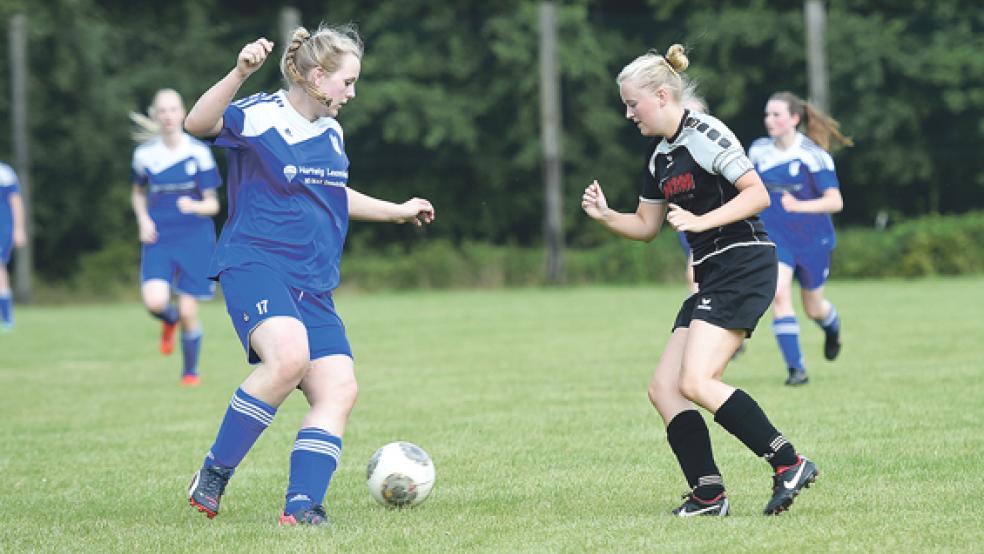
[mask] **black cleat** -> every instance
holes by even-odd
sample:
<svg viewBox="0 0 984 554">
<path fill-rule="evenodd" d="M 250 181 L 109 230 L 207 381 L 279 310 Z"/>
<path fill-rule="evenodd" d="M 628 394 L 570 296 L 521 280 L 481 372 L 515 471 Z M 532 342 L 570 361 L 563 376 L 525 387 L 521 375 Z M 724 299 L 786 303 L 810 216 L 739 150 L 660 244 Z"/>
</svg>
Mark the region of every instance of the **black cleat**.
<svg viewBox="0 0 984 554">
<path fill-rule="evenodd" d="M 296 511 L 292 513 L 282 513 L 279 520 L 279 526 L 294 526 L 303 525 L 316 527 L 329 525 L 330 521 L 322 505 L 312 505 Z"/>
<path fill-rule="evenodd" d="M 764 515 L 777 515 L 789 509 L 795 498 L 803 488 L 807 488 L 816 481 L 819 472 L 815 464 L 806 457 L 798 456 L 798 462 L 793 465 L 778 468 L 773 478 L 773 495 L 764 510 Z"/>
<path fill-rule="evenodd" d="M 209 519 L 215 518 L 219 510 L 220 499 L 229 480 L 233 473 L 233 469 L 214 466 L 200 469 L 194 476 L 189 488 L 189 504 L 206 514 Z"/>
<path fill-rule="evenodd" d="M 791 368 L 788 377 L 785 382 L 785 385 L 792 386 L 798 386 L 807 384 L 809 380 L 805 369 L 797 369 Z"/>
<path fill-rule="evenodd" d="M 713 499 L 705 501 L 695 496 L 692 491 L 683 495 L 685 502 L 680 506 L 672 511 L 673 515 L 680 517 L 709 516 L 714 516 L 723 517 L 728 515 L 730 506 L 729 502 L 726 496 L 723 492 Z"/>
<path fill-rule="evenodd" d="M 834 332 L 832 333 L 826 333 L 824 344 L 824 356 L 826 360 L 835 360 L 839 354 L 841 349 L 841 344 L 839 338 L 839 332 Z"/>
</svg>

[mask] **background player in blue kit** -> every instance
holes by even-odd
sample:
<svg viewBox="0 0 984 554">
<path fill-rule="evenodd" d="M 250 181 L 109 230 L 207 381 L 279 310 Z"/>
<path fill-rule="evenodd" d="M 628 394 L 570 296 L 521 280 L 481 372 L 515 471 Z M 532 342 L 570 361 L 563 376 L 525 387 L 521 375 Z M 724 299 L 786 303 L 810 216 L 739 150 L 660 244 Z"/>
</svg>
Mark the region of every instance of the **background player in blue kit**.
<svg viewBox="0 0 984 554">
<path fill-rule="evenodd" d="M 344 149 L 343 131 L 335 118 L 346 103 L 355 97 L 355 84 L 361 71 L 362 41 L 353 27 L 323 27 L 312 35 L 302 27 L 295 30 L 281 60 L 281 70 L 288 89 L 232 101 L 244 81 L 264 63 L 274 44 L 262 38 L 243 47 L 235 67 L 200 98 L 187 117 L 186 129 L 228 150 L 229 220 L 223 228 L 210 273 L 221 282 L 230 316 L 251 364 L 259 363 L 233 395 L 214 443 L 190 486 L 189 503 L 214 518 L 229 478 L 290 393 L 299 387 L 311 406 L 299 429 L 290 458 L 290 475 L 280 525 L 322 525 L 328 522 L 322 503 L 341 453 L 343 432 L 358 393 L 351 348 L 333 302 L 332 291 L 339 283 L 339 265 L 349 220 L 430 223 L 435 215 L 430 202 L 415 197 L 399 205 L 367 196 L 347 187 L 349 162 Z"/>
<path fill-rule="evenodd" d="M 133 154 L 131 203 L 137 219 L 142 250 L 141 265 L 142 297 L 149 312 L 162 321 L 161 352 L 167 356 L 172 353 L 175 330 L 180 321 L 183 358 L 182 385 L 189 386 L 199 385 L 198 367 L 203 331 L 198 315 L 197 301 L 213 298 L 215 285 L 208 278 L 208 266 L 215 244 L 215 230 L 212 218 L 220 208 L 215 189 L 221 182 L 209 147 L 185 133 L 181 127 L 186 113 L 180 95 L 173 89 L 162 89 L 155 94 L 150 119 L 131 113 L 132 118 L 142 129 L 133 136 L 141 143 Z M 177 294 L 177 307 L 171 301 L 172 287 Z"/>
<path fill-rule="evenodd" d="M 673 45 L 664 57 L 653 50 L 624 67 L 617 79 L 627 118 L 634 122 L 642 135 L 654 137 L 647 152 L 645 179 L 635 213 L 620 213 L 610 209 L 597 180 L 585 189 L 581 206 L 588 215 L 619 236 L 635 240 L 652 241 L 666 219 L 677 231 L 684 231 L 693 251 L 695 275 L 700 291 L 685 300 L 673 326 L 672 333 L 650 383 L 649 398 L 667 425 L 667 439 L 691 488 L 682 505 L 672 511 L 676 516 L 726 516 L 730 509 L 723 481 L 713 457 L 708 429 L 694 402 L 715 414 L 713 419 L 774 468 L 773 493 L 763 512 L 775 515 L 787 509 L 799 492 L 817 477 L 816 464 L 799 454 L 749 395 L 720 381 L 727 364 L 771 302 L 775 290 L 776 262 L 774 247 L 755 214 L 770 204 L 768 193 L 731 130 L 713 116 L 691 112 L 682 106 L 683 82 L 680 74 L 690 64 L 681 45 Z"/>
<path fill-rule="evenodd" d="M 26 244 L 27 238 L 24 209 L 17 176 L 13 169 L 6 164 L 0 162 L 0 332 L 11 331 L 14 325 L 13 308 L 13 302 L 7 265 L 10 261 L 13 250 Z"/>
<path fill-rule="evenodd" d="M 804 310 L 825 332 L 824 355 L 827 360 L 834 360 L 840 352 L 840 319 L 834 305 L 824 297 L 824 285 L 828 277 L 832 251 L 835 246 L 835 234 L 830 214 L 839 212 L 844 206 L 833 161 L 828 151 L 832 145 L 853 146 L 852 142 L 839 132 L 839 124 L 814 106 L 789 92 L 779 92 L 772 95 L 766 105 L 764 123 L 769 136 L 756 140 L 749 149 L 749 156 L 770 192 L 772 203 L 760 216 L 776 246 L 778 259 L 778 282 L 773 308 L 774 313 L 773 330 L 788 369 L 787 385 L 801 385 L 809 382 L 800 345 L 800 331 L 792 302 L 792 280 L 795 275 L 800 284 Z M 801 124 L 805 126 L 806 135 L 797 130 Z"/>
</svg>

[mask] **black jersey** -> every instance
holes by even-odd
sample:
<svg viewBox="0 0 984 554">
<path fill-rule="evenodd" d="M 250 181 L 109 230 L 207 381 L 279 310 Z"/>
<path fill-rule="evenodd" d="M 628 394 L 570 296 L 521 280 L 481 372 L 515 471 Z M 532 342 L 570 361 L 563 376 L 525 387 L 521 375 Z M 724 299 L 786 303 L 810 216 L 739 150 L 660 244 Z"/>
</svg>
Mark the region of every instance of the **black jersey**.
<svg viewBox="0 0 984 554">
<path fill-rule="evenodd" d="M 693 113 L 687 109 L 673 137 L 654 140 L 648 151 L 648 165 L 640 197 L 641 202 L 671 202 L 696 215 L 703 215 L 723 205 L 739 194 L 734 182 L 747 172 L 755 170 L 734 134 L 722 122 L 710 115 Z M 759 218 L 754 215 L 745 219 L 698 233 L 686 231 L 686 238 L 693 251 L 694 265 L 698 264 L 708 257 L 733 247 L 751 245 L 773 246 Z"/>
</svg>

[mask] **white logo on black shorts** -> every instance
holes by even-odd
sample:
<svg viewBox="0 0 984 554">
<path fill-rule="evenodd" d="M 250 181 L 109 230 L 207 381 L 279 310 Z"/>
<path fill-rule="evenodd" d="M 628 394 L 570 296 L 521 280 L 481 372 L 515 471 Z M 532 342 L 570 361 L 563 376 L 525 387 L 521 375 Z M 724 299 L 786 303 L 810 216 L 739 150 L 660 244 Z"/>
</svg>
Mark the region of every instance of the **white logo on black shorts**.
<svg viewBox="0 0 984 554">
<path fill-rule="evenodd" d="M 712 311 L 711 302 L 712 298 L 702 297 L 699 304 L 695 309 L 702 310 Z"/>
</svg>

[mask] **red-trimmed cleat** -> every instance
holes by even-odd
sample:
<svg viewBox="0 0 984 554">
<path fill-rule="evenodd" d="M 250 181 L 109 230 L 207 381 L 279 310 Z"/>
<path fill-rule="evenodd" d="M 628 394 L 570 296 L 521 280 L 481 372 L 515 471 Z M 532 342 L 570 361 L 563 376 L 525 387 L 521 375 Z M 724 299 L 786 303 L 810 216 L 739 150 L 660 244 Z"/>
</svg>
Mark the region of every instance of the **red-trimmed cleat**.
<svg viewBox="0 0 984 554">
<path fill-rule="evenodd" d="M 803 456 L 799 456 L 795 465 L 778 467 L 773 478 L 773 495 L 764 510 L 764 515 L 777 515 L 788 510 L 796 497 L 803 488 L 809 488 L 816 480 L 819 473 L 817 466 L 809 459 Z"/>
<path fill-rule="evenodd" d="M 201 378 L 197 375 L 184 375 L 181 380 L 181 387 L 198 387 L 201 383 Z"/>
<path fill-rule="evenodd" d="M 307 526 L 325 526 L 329 525 L 329 520 L 322 505 L 313 505 L 309 507 L 302 509 L 290 514 L 282 513 L 279 520 L 279 525 L 283 527 L 288 526 L 309 525 Z"/>
<path fill-rule="evenodd" d="M 233 469 L 214 466 L 200 469 L 194 476 L 189 488 L 189 504 L 205 514 L 210 520 L 218 514 L 221 497 L 227 484 L 233 473 Z"/>
<path fill-rule="evenodd" d="M 162 325 L 162 330 L 160 342 L 160 353 L 166 356 L 171 355 L 174 349 L 174 340 L 177 326 L 177 322 L 171 323 L 164 322 Z"/>
<path fill-rule="evenodd" d="M 730 507 L 729 501 L 723 492 L 713 499 L 707 500 L 700 499 L 691 491 L 683 495 L 685 502 L 679 507 L 673 510 L 672 514 L 679 517 L 710 516 L 724 517 L 729 515 Z"/>
</svg>

